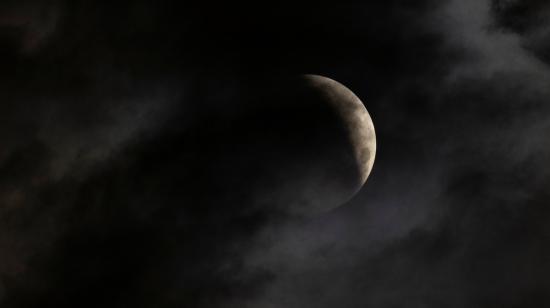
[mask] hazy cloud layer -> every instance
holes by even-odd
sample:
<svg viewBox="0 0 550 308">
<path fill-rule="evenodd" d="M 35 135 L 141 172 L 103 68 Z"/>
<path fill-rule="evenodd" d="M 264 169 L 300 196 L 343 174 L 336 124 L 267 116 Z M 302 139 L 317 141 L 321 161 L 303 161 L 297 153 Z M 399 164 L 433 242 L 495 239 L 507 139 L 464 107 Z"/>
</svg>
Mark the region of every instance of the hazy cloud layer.
<svg viewBox="0 0 550 308">
<path fill-rule="evenodd" d="M 182 5 L 174 2 L 122 1 L 117 4 L 79 1 L 17 2 L 0 6 L 0 141 L 0 306 L 5 307 L 361 307 L 544 307 L 549 302 L 547 277 L 550 272 L 548 185 L 550 110 L 547 105 L 549 73 L 546 17 L 550 7 L 543 1 L 418 1 L 414 4 L 391 0 L 381 4 L 252 7 L 233 5 L 215 7 Z M 258 173 L 239 157 L 245 150 L 230 144 L 220 132 L 246 131 L 246 127 L 235 128 L 236 119 L 250 111 L 240 101 L 262 78 L 301 73 L 326 75 L 347 85 L 365 102 L 377 129 L 378 149 L 376 164 L 366 186 L 352 201 L 333 212 L 310 218 L 284 216 L 269 188 L 256 183 Z"/>
</svg>

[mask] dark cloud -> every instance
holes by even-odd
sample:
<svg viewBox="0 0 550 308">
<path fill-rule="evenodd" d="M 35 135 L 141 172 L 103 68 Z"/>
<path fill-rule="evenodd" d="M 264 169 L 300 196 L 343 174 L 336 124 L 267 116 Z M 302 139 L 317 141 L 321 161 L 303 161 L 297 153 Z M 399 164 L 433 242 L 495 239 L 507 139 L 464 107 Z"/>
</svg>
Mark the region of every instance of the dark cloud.
<svg viewBox="0 0 550 308">
<path fill-rule="evenodd" d="M 550 12 L 550 5 L 545 1 L 493 1 L 492 6 L 495 22 L 500 28 L 519 34 L 523 46 L 541 60 L 547 63 L 550 61 L 549 53 L 550 47 L 548 40 L 550 33 L 548 30 L 548 19 Z"/>
<path fill-rule="evenodd" d="M 256 5 L 188 5 L 176 2 L 124 1 L 113 3 L 77 1 L 13 2 L 0 5 L 0 141 L 0 306 L 5 307 L 382 307 L 544 307 L 548 302 L 548 196 L 549 174 L 547 86 L 550 71 L 546 63 L 547 5 L 542 1 L 418 1 L 413 4 L 394 0 L 376 4 Z M 253 96 L 262 92 L 266 82 L 297 73 L 321 73 L 345 84 L 364 100 L 377 128 L 378 150 L 376 165 L 366 186 L 354 199 L 335 211 L 309 218 L 289 215 L 283 209 L 294 204 L 274 193 L 292 191 L 292 187 L 264 183 L 260 160 L 277 156 L 247 157 L 249 139 L 256 139 Z M 270 112 L 261 122 L 276 123 L 282 115 Z M 296 158 L 290 153 L 283 153 L 286 161 Z"/>
</svg>

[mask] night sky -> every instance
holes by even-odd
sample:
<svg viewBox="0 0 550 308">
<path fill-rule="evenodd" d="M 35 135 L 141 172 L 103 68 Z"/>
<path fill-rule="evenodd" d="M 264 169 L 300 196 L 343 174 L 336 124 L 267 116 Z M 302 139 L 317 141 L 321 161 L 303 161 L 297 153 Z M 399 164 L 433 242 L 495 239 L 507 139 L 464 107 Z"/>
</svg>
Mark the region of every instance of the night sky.
<svg viewBox="0 0 550 308">
<path fill-rule="evenodd" d="M 550 5 L 546 0 L 469 0 L 367 1 L 363 4 L 319 3 L 189 4 L 184 1 L 86 1 L 82 0 L 34 1 L 0 1 L 0 307 L 5 308 L 63 307 L 316 308 L 531 308 L 550 307 Z M 285 114 L 265 112 L 258 119 L 258 106 L 248 103 L 268 85 L 302 73 L 327 76 L 349 87 L 365 103 L 377 131 L 377 152 L 374 168 L 365 186 L 348 202 L 332 211 L 306 216 L 289 213 L 296 205 L 286 197 L 296 176 L 290 171 L 274 182 L 264 181 L 267 172 L 294 158 L 294 151 L 258 157 L 250 155 L 249 141 L 264 139 L 254 128 L 255 122 L 277 123 Z M 313 127 L 307 110 L 298 110 L 294 132 Z M 269 150 L 270 142 L 259 142 Z"/>
</svg>

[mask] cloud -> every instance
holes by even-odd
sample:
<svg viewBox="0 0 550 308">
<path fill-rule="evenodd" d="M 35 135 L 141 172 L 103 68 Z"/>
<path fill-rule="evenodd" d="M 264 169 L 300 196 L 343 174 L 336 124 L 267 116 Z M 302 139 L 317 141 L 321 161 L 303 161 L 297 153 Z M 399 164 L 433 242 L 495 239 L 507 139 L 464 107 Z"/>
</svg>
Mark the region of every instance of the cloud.
<svg viewBox="0 0 550 308">
<path fill-rule="evenodd" d="M 12 38 L 2 55 L 0 125 L 0 300 L 3 307 L 120 307 L 314 307 L 542 307 L 548 302 L 546 277 L 548 272 L 546 188 L 549 182 L 546 133 L 548 126 L 546 103 L 548 72 L 540 39 L 545 31 L 543 20 L 545 3 L 463 1 L 338 5 L 275 7 L 250 13 L 250 7 L 181 7 L 171 2 L 155 5 L 142 1 L 107 4 L 75 1 L 55 5 L 53 17 L 34 17 L 43 5 L 13 6 L 26 25 L 3 18 L 1 24 L 32 32 L 35 24 L 45 31 L 40 43 L 26 54 Z M 255 84 L 276 75 L 313 72 L 339 80 L 362 98 L 374 120 L 379 143 L 376 163 L 365 188 L 349 203 L 332 212 L 308 219 L 289 217 L 264 205 L 279 205 L 256 180 L 261 171 L 241 154 L 247 150 L 231 143 L 230 132 L 254 133 L 234 121 L 251 110 L 241 100 Z M 233 172 L 220 172 L 222 166 Z"/>
</svg>

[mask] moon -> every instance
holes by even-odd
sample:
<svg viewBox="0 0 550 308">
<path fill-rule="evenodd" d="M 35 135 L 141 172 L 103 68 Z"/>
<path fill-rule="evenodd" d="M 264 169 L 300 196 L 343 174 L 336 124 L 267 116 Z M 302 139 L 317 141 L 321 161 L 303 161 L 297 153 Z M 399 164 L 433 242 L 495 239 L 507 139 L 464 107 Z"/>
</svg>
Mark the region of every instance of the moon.
<svg viewBox="0 0 550 308">
<path fill-rule="evenodd" d="M 360 186 L 364 185 L 373 167 L 376 151 L 376 136 L 373 122 L 366 108 L 360 99 L 349 89 L 340 83 L 329 78 L 317 75 L 308 74 L 303 76 L 308 85 L 316 89 L 325 97 L 326 103 L 330 104 L 338 114 L 347 129 L 348 138 L 353 148 L 353 154 L 360 172 L 358 182 Z"/>
<path fill-rule="evenodd" d="M 275 117 L 276 121 L 254 126 L 255 130 L 262 133 L 255 140 L 265 139 L 272 143 L 275 156 L 268 155 L 265 166 L 273 167 L 270 171 L 273 189 L 261 190 L 261 196 L 267 196 L 283 207 L 285 211 L 301 215 L 313 215 L 329 211 L 342 205 L 352 198 L 365 183 L 373 167 L 376 151 L 376 139 L 374 126 L 371 117 L 362 101 L 349 89 L 335 80 L 317 75 L 306 74 L 284 80 L 272 81 L 272 88 L 257 100 L 257 104 L 268 110 L 269 118 Z"/>
</svg>

